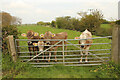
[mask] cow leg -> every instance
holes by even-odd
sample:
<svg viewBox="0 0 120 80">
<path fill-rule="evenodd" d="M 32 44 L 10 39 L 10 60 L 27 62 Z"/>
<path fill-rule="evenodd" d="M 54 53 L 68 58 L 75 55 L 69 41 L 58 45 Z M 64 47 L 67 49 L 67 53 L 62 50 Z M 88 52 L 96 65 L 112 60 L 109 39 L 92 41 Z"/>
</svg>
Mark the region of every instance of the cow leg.
<svg viewBox="0 0 120 80">
<path fill-rule="evenodd" d="M 81 50 L 81 57 L 80 62 L 82 62 L 83 52 Z"/>
<path fill-rule="evenodd" d="M 40 54 L 39 53 L 38 51 L 39 51 L 38 45 L 36 48 L 37 53 L 36 51 L 36 55 Z M 39 60 L 36 62 L 41 62 Z M 38 58 L 36 59 L 39 59 L 39 55 Z"/>
<path fill-rule="evenodd" d="M 37 52 L 37 47 L 34 46 L 33 48 L 34 54 L 35 57 L 37 54 L 36 50 Z M 38 60 L 35 62 L 40 62 Z M 39 57 L 35 58 L 38 59 L 38 58 Z"/>
<path fill-rule="evenodd" d="M 35 56 L 39 53 L 35 51 L 38 51 L 38 48 L 36 46 L 34 48 Z M 35 59 L 40 59 L 38 57 Z M 39 60 L 36 61 L 39 62 Z"/>
<path fill-rule="evenodd" d="M 48 62 L 50 62 L 51 52 L 49 52 L 49 58 Z"/>
<path fill-rule="evenodd" d="M 32 48 L 30 47 L 28 47 L 30 54 L 30 58 L 31 60 L 32 52 Z"/>
<path fill-rule="evenodd" d="M 44 52 L 42 58 L 44 61 Z"/>
<path fill-rule="evenodd" d="M 45 52 L 46 59 L 47 61 L 47 52 Z"/>
<path fill-rule="evenodd" d="M 35 47 L 33 45 L 32 49 L 33 48 L 34 57 L 36 55 L 35 51 Z M 36 60 L 35 62 L 37 62 Z"/>
<path fill-rule="evenodd" d="M 30 58 L 31 60 L 32 52 L 33 51 L 28 51 L 30 52 Z"/>
<path fill-rule="evenodd" d="M 44 61 L 44 52 L 43 51 L 42 55 L 43 53 L 42 58 Z M 39 52 L 40 54 L 41 52 L 38 48 Z"/>
<path fill-rule="evenodd" d="M 35 47 L 35 51 L 37 51 L 36 54 L 37 56 L 38 54 L 39 48 L 37 47 Z"/>
<path fill-rule="evenodd" d="M 85 62 L 88 62 L 87 58 L 88 54 L 88 51 L 85 52 L 86 55 Z M 89 50 L 90 47 L 89 46 L 85 49 L 88 50 Z"/>
<path fill-rule="evenodd" d="M 85 62 L 88 62 L 87 57 L 88 55 L 88 51 L 86 51 L 85 55 L 86 53 Z"/>
<path fill-rule="evenodd" d="M 30 53 L 30 59 L 32 55 L 32 54 L 31 50 Z"/>
<path fill-rule="evenodd" d="M 58 52 L 54 52 L 55 58 L 55 62 L 57 62 L 56 53 Z M 57 48 L 59 47 L 55 47 L 54 51 L 57 51 Z"/>
<path fill-rule="evenodd" d="M 51 52 L 49 52 L 49 58 L 48 62 L 50 62 Z M 48 51 L 52 51 L 53 49 L 52 48 Z"/>
<path fill-rule="evenodd" d="M 34 57 L 36 55 L 35 51 L 35 47 L 33 47 Z"/>
</svg>

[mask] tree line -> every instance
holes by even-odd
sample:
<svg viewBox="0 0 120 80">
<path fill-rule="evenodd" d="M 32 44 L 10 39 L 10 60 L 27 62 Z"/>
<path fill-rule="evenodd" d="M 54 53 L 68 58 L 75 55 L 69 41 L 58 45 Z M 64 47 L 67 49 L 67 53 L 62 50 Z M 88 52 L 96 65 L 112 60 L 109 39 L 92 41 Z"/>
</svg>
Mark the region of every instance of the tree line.
<svg viewBox="0 0 120 80">
<path fill-rule="evenodd" d="M 87 29 L 93 33 L 94 34 L 98 34 L 96 33 L 97 31 L 100 27 L 101 23 L 103 24 L 110 23 L 110 22 L 102 18 L 104 18 L 104 17 L 101 11 L 100 11 L 96 9 L 91 9 L 86 12 L 80 12 L 76 13 L 81 17 L 79 18 L 75 18 L 70 16 L 58 17 L 53 21 L 49 22 L 43 22 L 41 21 L 36 24 L 41 25 L 46 25 L 44 26 L 48 25 L 52 27 L 64 29 L 74 30 L 81 31 L 81 32 L 85 30 L 86 29 Z"/>
<path fill-rule="evenodd" d="M 101 28 L 100 25 L 103 24 L 109 24 L 110 22 L 104 19 L 104 17 L 101 11 L 100 11 L 96 9 L 90 9 L 92 10 L 88 10 L 87 12 L 80 12 L 76 13 L 81 17 L 79 18 L 75 18 L 70 16 L 58 17 L 57 16 L 56 20 L 51 22 L 51 26 L 53 27 L 65 29 L 74 30 L 82 32 L 86 29 L 87 29 L 92 32 L 92 34 L 101 36 L 105 36 L 112 35 L 111 30 L 113 29 L 109 29 L 108 31 Z"/>
</svg>

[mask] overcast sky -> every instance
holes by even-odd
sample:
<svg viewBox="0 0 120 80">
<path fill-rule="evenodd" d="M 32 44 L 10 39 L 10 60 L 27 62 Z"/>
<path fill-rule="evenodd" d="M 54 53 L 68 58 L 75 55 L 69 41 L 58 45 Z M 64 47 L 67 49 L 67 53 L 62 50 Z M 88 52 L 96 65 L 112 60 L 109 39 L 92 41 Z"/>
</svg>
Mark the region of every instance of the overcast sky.
<svg viewBox="0 0 120 80">
<path fill-rule="evenodd" d="M 83 11 L 87 11 L 89 9 L 97 9 L 101 10 L 104 15 L 104 19 L 105 18 L 108 20 L 114 19 L 118 19 L 118 1 L 120 0 L 2 0 L 0 1 L 0 5 L 1 11 L 4 11 L 9 13 L 13 16 L 16 16 L 22 19 L 22 23 L 24 24 L 31 23 L 37 23 L 39 21 L 46 21 L 44 22 L 55 20 L 56 17 L 66 16 L 70 16 L 79 18 L 79 15 L 77 15 L 77 12 Z"/>
</svg>

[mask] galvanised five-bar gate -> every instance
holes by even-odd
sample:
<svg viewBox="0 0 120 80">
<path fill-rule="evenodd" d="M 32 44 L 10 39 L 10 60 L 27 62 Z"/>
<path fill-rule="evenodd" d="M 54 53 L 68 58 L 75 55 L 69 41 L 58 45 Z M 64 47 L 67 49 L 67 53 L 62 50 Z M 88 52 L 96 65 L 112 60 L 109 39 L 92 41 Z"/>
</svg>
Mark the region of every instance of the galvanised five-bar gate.
<svg viewBox="0 0 120 80">
<path fill-rule="evenodd" d="M 29 52 L 28 47 L 32 47 L 27 45 L 27 41 L 46 41 L 48 40 L 36 39 L 15 39 L 15 40 L 16 48 L 16 52 L 21 55 L 19 55 L 19 56 L 23 62 L 27 62 L 32 65 L 34 66 L 32 67 L 46 67 L 53 66 L 55 64 L 62 64 L 66 66 L 88 66 L 97 65 L 101 65 L 101 63 L 109 61 L 111 57 L 111 40 L 112 36 L 107 36 L 105 37 L 101 37 L 91 38 L 89 39 L 93 39 L 93 43 L 91 44 L 83 44 L 86 45 L 93 45 L 90 48 L 88 56 L 88 62 L 85 62 L 85 56 L 87 55 L 83 55 L 83 62 L 80 62 L 81 56 L 80 52 L 86 50 L 81 50 L 80 47 L 81 44 L 78 44 L 78 41 L 81 40 L 87 40 L 85 39 L 52 39 L 48 41 L 59 41 L 54 45 L 49 45 L 49 48 L 48 48 L 41 52 L 37 51 L 34 51 L 38 53 L 37 55 L 34 55 L 34 52 Z M 57 51 L 50 51 L 48 50 L 55 47 L 56 46 L 62 46 L 57 49 Z M 48 62 L 49 52 L 51 52 L 52 53 L 50 57 L 50 62 Z M 54 59 L 55 55 L 57 58 L 57 62 L 55 62 L 55 57 Z M 63 43 L 62 45 L 60 45 L 58 44 L 61 42 Z M 67 43 L 68 44 L 64 44 L 64 43 L 65 40 Z M 67 50 L 65 50 L 65 46 L 67 46 Z M 54 56 L 54 52 L 57 52 L 56 56 L 55 54 Z M 16 44 L 18 41 L 19 43 L 20 44 Z M 45 52 L 47 52 L 46 56 L 45 53 Z M 31 57 L 30 54 L 30 53 L 32 53 Z M 66 56 L 65 54 L 66 52 Z"/>
</svg>

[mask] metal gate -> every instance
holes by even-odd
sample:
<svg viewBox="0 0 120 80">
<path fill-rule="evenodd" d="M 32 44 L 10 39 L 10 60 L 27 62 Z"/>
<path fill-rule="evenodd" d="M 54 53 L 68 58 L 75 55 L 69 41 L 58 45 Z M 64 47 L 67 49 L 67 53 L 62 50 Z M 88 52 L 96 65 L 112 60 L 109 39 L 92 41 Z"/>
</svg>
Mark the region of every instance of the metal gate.
<svg viewBox="0 0 120 80">
<path fill-rule="evenodd" d="M 80 62 L 81 56 L 80 52 L 86 50 L 81 50 L 80 48 L 80 44 L 78 44 L 78 41 L 81 40 L 87 40 L 85 39 L 55 39 L 56 40 L 52 39 L 48 41 L 60 41 L 58 42 L 54 45 L 50 45 L 49 48 L 48 48 L 41 52 L 37 51 L 33 52 L 31 52 L 33 54 L 36 52 L 39 54 L 30 56 L 30 52 L 29 52 L 28 47 L 31 47 L 27 45 L 27 41 L 45 41 L 47 40 L 31 39 L 33 40 L 29 39 L 15 39 L 16 49 L 17 54 L 21 54 L 19 56 L 20 59 L 21 57 L 21 61 L 26 62 L 27 62 L 32 65 L 34 66 L 32 67 L 46 67 L 53 66 L 55 64 L 62 64 L 66 66 L 86 66 L 101 65 L 101 63 L 109 61 L 111 57 L 111 39 L 108 39 L 113 37 L 111 36 L 107 36 L 105 37 L 101 37 L 91 38 L 89 39 L 93 39 L 93 43 L 91 44 L 83 44 L 86 45 L 92 45 L 88 51 L 89 51 L 88 58 L 88 62 L 85 62 L 85 55 L 84 53 L 82 60 L 83 58 L 83 62 Z M 61 46 L 63 47 L 59 47 L 57 51 L 50 51 L 48 50 L 52 48 L 56 46 Z M 51 62 L 48 62 L 49 52 L 51 52 L 50 61 Z M 55 57 L 54 59 L 55 55 L 57 58 L 57 62 L 55 62 Z M 57 45 L 61 42 L 63 43 L 62 45 Z M 68 44 L 64 44 L 64 42 L 65 40 L 67 43 Z M 65 50 L 65 46 L 67 46 L 67 50 Z M 54 52 L 57 52 L 56 56 L 55 54 L 54 56 Z M 45 52 L 47 52 L 46 56 L 45 53 Z M 43 60 L 43 56 L 44 54 L 44 58 Z M 19 43 L 19 44 L 16 43 L 20 42 Z M 66 53 L 68 54 L 65 54 Z"/>
</svg>

